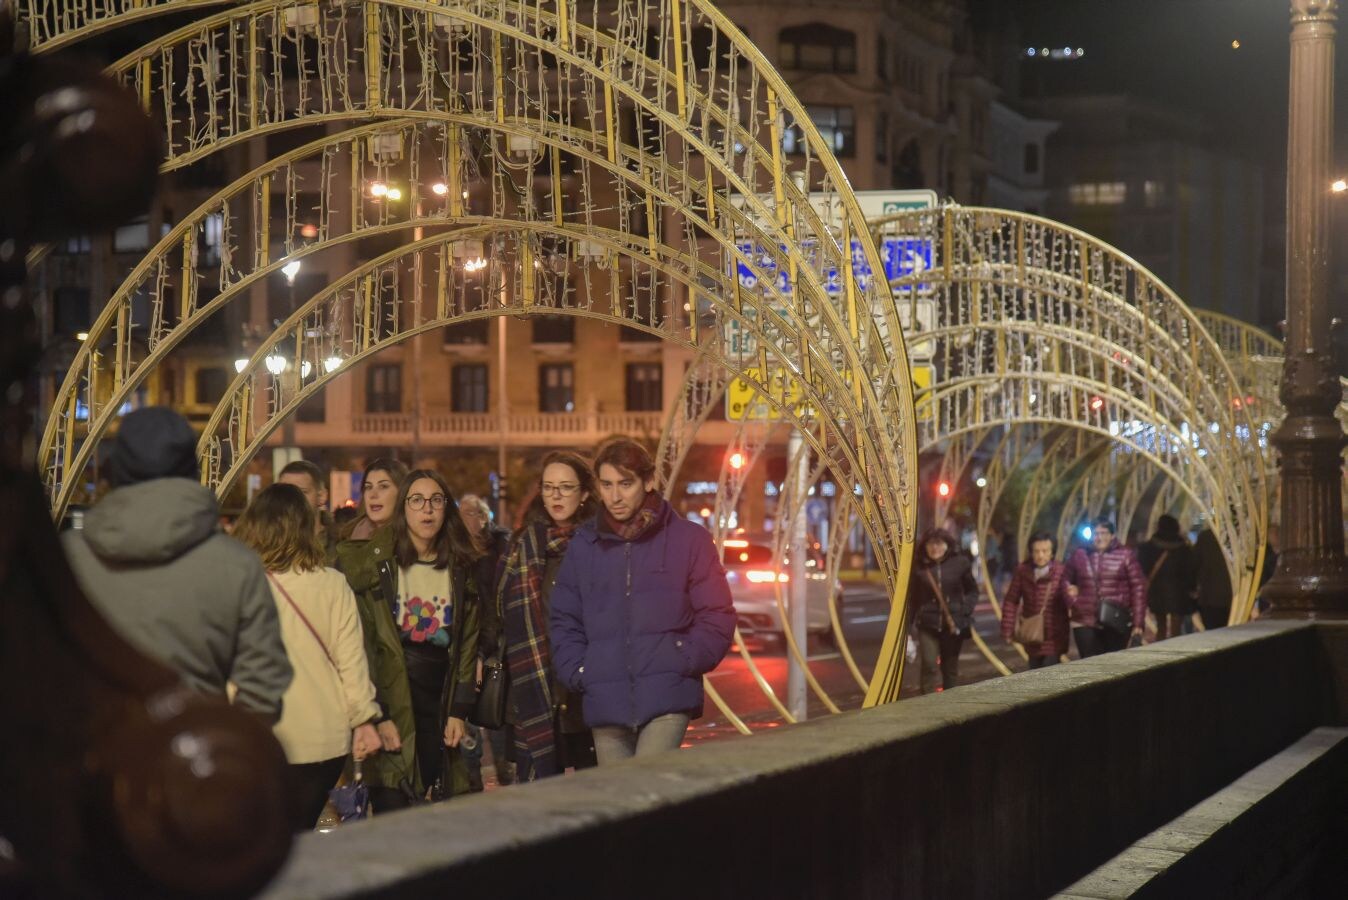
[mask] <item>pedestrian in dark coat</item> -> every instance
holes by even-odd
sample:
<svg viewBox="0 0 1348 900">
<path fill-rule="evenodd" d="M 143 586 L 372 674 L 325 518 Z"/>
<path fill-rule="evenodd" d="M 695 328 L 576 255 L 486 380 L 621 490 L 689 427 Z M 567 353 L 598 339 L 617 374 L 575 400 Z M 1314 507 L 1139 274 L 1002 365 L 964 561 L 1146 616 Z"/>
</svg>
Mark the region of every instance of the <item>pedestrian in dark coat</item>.
<svg viewBox="0 0 1348 900">
<path fill-rule="evenodd" d="M 1196 563 L 1197 601 L 1198 610 L 1205 630 L 1228 625 L 1233 595 L 1228 567 L 1217 537 L 1211 529 L 1205 529 L 1199 533 L 1194 546 L 1194 554 Z M 1270 565 L 1266 555 L 1265 567 Z"/>
<path fill-rule="evenodd" d="M 470 790 L 460 748 L 467 717 L 475 704 L 480 591 L 476 571 L 477 552 L 457 511 L 457 505 L 443 477 L 433 470 L 416 470 L 407 474 L 393 504 L 394 520 L 363 543 L 349 542 L 339 546 L 339 562 L 356 597 L 370 669 L 382 718 L 392 723 L 391 738 L 363 769 L 376 813 L 393 810 L 425 798 L 441 799 Z"/>
<path fill-rule="evenodd" d="M 1018 614 L 1023 609 L 1024 616 L 1034 616 L 1042 611 L 1044 618 L 1044 638 L 1042 642 L 1024 645 L 1031 669 L 1056 664 L 1069 648 L 1069 611 L 1071 604 L 1067 564 L 1055 560 L 1056 540 L 1050 532 L 1038 532 L 1031 536 L 1027 549 L 1027 557 L 1015 570 L 1002 603 L 1001 629 L 1003 640 L 1011 642 Z"/>
<path fill-rule="evenodd" d="M 1157 621 L 1157 641 L 1193 631 L 1192 618 L 1197 610 L 1196 595 L 1196 560 L 1192 546 L 1181 532 L 1178 520 L 1171 515 L 1163 515 L 1158 518 L 1156 531 L 1152 538 L 1140 546 L 1137 552 L 1139 566 L 1147 578 L 1147 604 Z"/>
<path fill-rule="evenodd" d="M 563 560 L 578 524 L 595 518 L 599 505 L 593 473 L 585 460 L 571 451 L 553 451 L 544 457 L 537 492 L 526 511 L 523 524 L 512 539 L 502 565 L 498 603 L 503 609 L 505 652 L 510 674 L 507 714 L 510 722 L 520 782 L 559 774 L 568 767 L 585 768 L 597 765 L 593 734 L 584 722 L 583 695 L 573 693 L 554 675 L 549 631 L 550 599 Z"/>
<path fill-rule="evenodd" d="M 958 685 L 959 657 L 963 643 L 970 633 L 978 594 L 970 557 L 961 551 L 959 541 L 943 529 L 932 529 L 923 536 L 909 584 L 908 595 L 909 608 L 915 616 L 921 664 L 921 688 L 923 693 L 934 691 L 938 665 L 944 690 Z"/>
<path fill-rule="evenodd" d="M 1126 648 L 1131 640 L 1141 638 L 1145 621 L 1147 593 L 1145 576 L 1137 561 L 1134 551 L 1118 542 L 1112 521 L 1098 518 L 1092 523 L 1091 548 L 1077 548 L 1070 561 L 1070 575 L 1078 591 L 1071 608 L 1074 635 L 1081 658 Z M 1107 603 L 1125 610 L 1132 626 L 1129 630 L 1107 628 L 1101 623 L 1102 605 Z"/>
<path fill-rule="evenodd" d="M 599 765 L 603 766 L 627 757 L 679 748 L 690 719 L 700 715 L 704 704 L 702 676 L 716 667 L 730 647 L 736 620 L 728 584 L 715 543 L 706 529 L 681 517 L 654 491 L 654 464 L 643 446 L 621 438 L 601 448 L 596 460 L 596 476 L 604 511 L 575 531 L 550 595 L 552 658 L 555 674 L 569 689 L 583 693 L 585 720 L 593 729 Z"/>
</svg>

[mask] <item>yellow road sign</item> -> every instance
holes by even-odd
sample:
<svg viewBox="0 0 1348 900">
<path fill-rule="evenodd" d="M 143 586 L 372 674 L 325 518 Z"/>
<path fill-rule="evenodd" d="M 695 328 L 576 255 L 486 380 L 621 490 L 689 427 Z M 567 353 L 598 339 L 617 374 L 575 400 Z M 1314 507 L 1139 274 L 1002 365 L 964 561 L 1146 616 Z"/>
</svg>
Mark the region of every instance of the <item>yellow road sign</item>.
<svg viewBox="0 0 1348 900">
<path fill-rule="evenodd" d="M 928 365 L 910 365 L 910 371 L 912 376 L 914 401 L 919 421 L 930 421 L 934 416 L 935 410 L 928 398 L 932 392 L 934 377 L 934 366 Z"/>
<path fill-rule="evenodd" d="M 800 384 L 796 376 L 781 368 L 773 369 L 766 388 L 755 381 L 761 380 L 761 371 L 755 367 L 745 370 L 746 378 L 735 378 L 729 382 L 726 392 L 726 418 L 733 421 L 750 420 L 777 420 L 782 418 L 778 408 L 769 403 L 767 398 L 771 398 L 783 407 L 795 410 L 803 402 Z"/>
</svg>

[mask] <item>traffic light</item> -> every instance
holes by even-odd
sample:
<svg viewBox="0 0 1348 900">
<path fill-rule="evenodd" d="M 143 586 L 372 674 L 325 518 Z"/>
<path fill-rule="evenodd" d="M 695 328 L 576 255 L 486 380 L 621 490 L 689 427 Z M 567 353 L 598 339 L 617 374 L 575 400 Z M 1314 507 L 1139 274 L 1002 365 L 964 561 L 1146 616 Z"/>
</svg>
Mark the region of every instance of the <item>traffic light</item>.
<svg viewBox="0 0 1348 900">
<path fill-rule="evenodd" d="M 952 489 L 950 484 L 945 481 L 940 481 L 937 486 L 937 492 L 940 497 L 945 498 L 950 496 Z"/>
<path fill-rule="evenodd" d="M 743 467 L 745 462 L 745 458 L 742 452 L 738 451 L 734 451 L 729 455 L 728 460 L 729 466 L 733 469 L 737 471 Z"/>
<path fill-rule="evenodd" d="M 1096 395 L 1091 397 L 1090 402 L 1090 409 L 1093 411 L 1099 411 L 1104 407 L 1105 403 L 1104 399 L 1100 396 Z"/>
</svg>

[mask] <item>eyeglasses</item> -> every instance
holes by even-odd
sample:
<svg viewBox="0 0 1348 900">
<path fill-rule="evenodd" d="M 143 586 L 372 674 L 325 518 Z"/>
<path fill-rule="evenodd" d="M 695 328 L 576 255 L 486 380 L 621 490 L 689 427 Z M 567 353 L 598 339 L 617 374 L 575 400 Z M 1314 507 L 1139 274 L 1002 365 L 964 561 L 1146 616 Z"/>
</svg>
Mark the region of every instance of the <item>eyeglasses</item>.
<svg viewBox="0 0 1348 900">
<path fill-rule="evenodd" d="M 408 507 L 414 510 L 421 510 L 429 503 L 431 510 L 443 509 L 448 499 L 442 494 L 437 493 L 428 497 L 418 494 L 413 494 L 407 497 L 406 503 Z"/>
<path fill-rule="evenodd" d="M 545 495 L 554 494 L 560 496 L 570 496 L 575 494 L 580 488 L 579 483 L 567 483 L 557 484 L 543 483 L 541 486 L 541 492 Z"/>
</svg>

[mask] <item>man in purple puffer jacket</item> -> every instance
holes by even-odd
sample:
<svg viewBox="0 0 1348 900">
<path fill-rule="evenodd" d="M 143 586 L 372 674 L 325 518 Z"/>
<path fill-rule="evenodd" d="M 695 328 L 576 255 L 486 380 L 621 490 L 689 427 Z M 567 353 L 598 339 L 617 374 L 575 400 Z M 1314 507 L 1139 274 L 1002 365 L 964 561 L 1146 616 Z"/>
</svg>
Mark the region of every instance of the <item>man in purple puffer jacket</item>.
<svg viewBox="0 0 1348 900">
<path fill-rule="evenodd" d="M 594 734 L 595 749 L 600 766 L 625 758 L 679 748 L 690 719 L 701 715 L 704 699 L 702 676 L 716 667 L 729 649 L 737 617 L 717 548 L 706 529 L 678 516 L 654 489 L 654 464 L 644 447 L 622 438 L 602 447 L 594 465 L 604 508 L 596 519 L 579 526 L 561 563 L 550 599 L 550 636 L 554 671 L 561 682 L 584 695 L 584 717 Z"/>
<path fill-rule="evenodd" d="M 1107 519 L 1097 519 L 1092 524 L 1091 551 L 1079 547 L 1071 557 L 1068 571 L 1076 590 L 1068 589 L 1073 599 L 1070 615 L 1079 654 L 1082 658 L 1126 648 L 1131 640 L 1142 637 L 1146 613 L 1147 593 L 1146 579 L 1132 549 L 1121 544 L 1115 536 L 1113 523 Z M 1116 630 L 1105 627 L 1101 620 L 1102 605 L 1106 603 L 1126 610 L 1131 622 L 1131 629 Z"/>
</svg>

